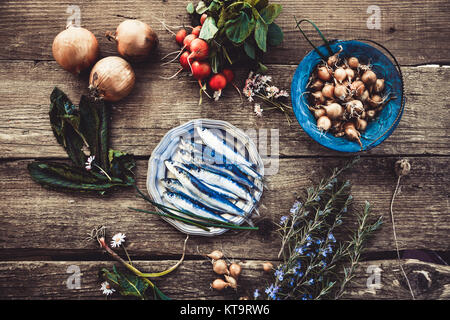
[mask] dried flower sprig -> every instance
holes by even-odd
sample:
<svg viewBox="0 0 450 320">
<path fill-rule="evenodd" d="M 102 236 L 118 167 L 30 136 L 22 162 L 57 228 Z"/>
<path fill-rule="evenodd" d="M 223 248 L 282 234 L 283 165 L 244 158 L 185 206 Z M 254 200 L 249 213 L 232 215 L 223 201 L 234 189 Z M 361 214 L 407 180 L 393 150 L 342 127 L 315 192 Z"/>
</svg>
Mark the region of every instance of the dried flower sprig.
<svg viewBox="0 0 450 320">
<path fill-rule="evenodd" d="M 101 284 L 101 289 L 105 295 L 112 295 L 116 290 L 110 285 L 110 281 L 122 295 L 130 295 L 138 297 L 142 299 L 146 298 L 145 292 L 149 286 L 152 288 L 154 293 L 155 298 L 162 299 L 169 299 L 148 278 L 157 278 L 169 274 L 180 266 L 184 259 L 187 241 L 189 237 L 188 235 L 184 241 L 183 252 L 181 258 L 176 264 L 161 272 L 153 273 L 144 273 L 137 269 L 133 264 L 128 253 L 123 245 L 125 237 L 125 234 L 119 233 L 113 236 L 111 246 L 116 247 L 122 246 L 128 258 L 128 262 L 123 259 L 106 243 L 105 238 L 106 229 L 103 225 L 92 230 L 88 239 L 97 241 L 100 247 L 129 271 L 131 271 L 132 275 L 120 272 L 113 265 L 113 271 L 111 272 L 104 268 L 101 271 L 101 275 L 106 281 Z"/>
<path fill-rule="evenodd" d="M 289 115 L 289 113 L 293 111 L 291 106 L 282 101 L 290 96 L 286 90 L 281 90 L 277 87 L 271 84 L 272 80 L 272 76 L 258 74 L 251 71 L 247 78 L 242 92 L 249 102 L 254 102 L 256 97 L 270 106 L 265 108 L 265 110 L 269 110 L 278 109 L 285 113 L 289 125 L 291 121 Z M 260 117 L 262 116 L 263 109 L 259 103 L 255 103 L 253 108 L 256 115 Z"/>
<path fill-rule="evenodd" d="M 276 300 L 281 299 L 337 299 L 341 297 L 347 285 L 351 280 L 369 236 L 381 226 L 381 218 L 371 221 L 370 206 L 366 201 L 363 211 L 356 215 L 358 226 L 350 240 L 336 240 L 334 233 L 342 224 L 353 198 L 350 192 L 350 181 L 338 182 L 338 176 L 355 162 L 354 160 L 341 169 L 335 169 L 327 179 L 322 179 L 317 186 L 307 188 L 306 195 L 302 201 L 296 200 L 288 215 L 282 217 L 278 226 L 282 241 L 279 257 L 283 256 L 283 262 L 275 269 L 273 282 L 265 290 L 268 299 Z"/>
</svg>

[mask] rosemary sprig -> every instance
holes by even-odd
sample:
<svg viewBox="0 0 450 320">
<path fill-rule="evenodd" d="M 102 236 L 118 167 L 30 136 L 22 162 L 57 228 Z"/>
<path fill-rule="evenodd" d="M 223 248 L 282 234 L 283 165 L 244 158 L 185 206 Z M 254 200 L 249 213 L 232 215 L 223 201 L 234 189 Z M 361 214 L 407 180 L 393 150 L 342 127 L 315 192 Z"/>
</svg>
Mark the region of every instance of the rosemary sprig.
<svg viewBox="0 0 450 320">
<path fill-rule="evenodd" d="M 353 199 L 350 192 L 351 186 L 350 181 L 338 182 L 339 175 L 345 170 L 352 166 L 356 159 L 340 169 L 335 169 L 329 177 L 320 181 L 316 186 L 307 188 L 303 201 L 296 200 L 288 216 L 283 216 L 280 221 L 281 249 L 278 257 L 283 257 L 283 261 L 275 271 L 273 283 L 265 291 L 269 299 L 337 299 L 342 296 L 347 285 L 352 279 L 368 238 L 381 226 L 381 217 L 372 223 L 370 211 L 370 205 L 367 201 L 362 212 L 356 214 L 358 227 L 353 230 L 350 240 L 337 240 L 334 235 L 337 230 L 341 228 Z"/>
</svg>

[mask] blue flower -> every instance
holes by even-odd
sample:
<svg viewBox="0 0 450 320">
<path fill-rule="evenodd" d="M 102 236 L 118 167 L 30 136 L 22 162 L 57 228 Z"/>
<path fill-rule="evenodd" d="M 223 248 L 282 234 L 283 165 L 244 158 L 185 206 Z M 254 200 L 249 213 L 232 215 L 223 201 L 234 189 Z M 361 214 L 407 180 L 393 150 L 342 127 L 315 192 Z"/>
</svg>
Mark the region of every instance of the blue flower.
<svg viewBox="0 0 450 320">
<path fill-rule="evenodd" d="M 295 253 L 296 252 L 301 255 L 304 253 L 304 248 L 302 247 L 298 247 L 295 249 Z"/>
<path fill-rule="evenodd" d="M 311 300 L 312 299 L 312 295 L 308 294 L 309 295 L 305 294 L 304 294 L 301 299 L 304 300 Z"/>
<path fill-rule="evenodd" d="M 253 295 L 256 300 L 260 295 L 259 290 L 257 289 L 255 290 Z"/>
<path fill-rule="evenodd" d="M 284 277 L 284 273 L 281 269 L 277 269 L 274 274 L 275 276 L 276 277 L 277 277 L 279 281 L 283 281 Z"/>
<path fill-rule="evenodd" d="M 309 285 L 313 285 L 314 283 L 314 279 L 312 278 L 308 281 Z"/>
<path fill-rule="evenodd" d="M 295 214 L 297 211 L 302 205 L 302 203 L 301 202 L 297 200 L 296 202 L 295 200 L 295 202 L 290 210 L 291 215 L 292 214 Z"/>
<path fill-rule="evenodd" d="M 328 239 L 332 241 L 334 244 L 336 241 L 336 240 L 333 234 L 331 233 L 329 234 L 328 235 Z"/>
<path fill-rule="evenodd" d="M 276 298 L 276 293 L 278 293 L 279 287 L 277 286 L 273 286 L 275 285 L 271 284 L 270 287 L 266 288 L 265 292 L 271 299 L 275 300 Z"/>
<path fill-rule="evenodd" d="M 318 202 L 322 199 L 321 198 L 320 196 L 316 196 L 314 200 L 314 201 Z"/>
<path fill-rule="evenodd" d="M 290 286 L 293 287 L 295 283 L 294 278 L 291 278 L 290 282 L 289 283 Z"/>
<path fill-rule="evenodd" d="M 280 219 L 280 225 L 283 225 L 287 223 L 288 219 L 288 217 L 286 216 L 282 216 Z"/>
<path fill-rule="evenodd" d="M 323 242 L 321 241 L 323 240 L 320 239 L 316 240 L 315 244 L 316 243 L 318 245 L 319 245 Z"/>
</svg>

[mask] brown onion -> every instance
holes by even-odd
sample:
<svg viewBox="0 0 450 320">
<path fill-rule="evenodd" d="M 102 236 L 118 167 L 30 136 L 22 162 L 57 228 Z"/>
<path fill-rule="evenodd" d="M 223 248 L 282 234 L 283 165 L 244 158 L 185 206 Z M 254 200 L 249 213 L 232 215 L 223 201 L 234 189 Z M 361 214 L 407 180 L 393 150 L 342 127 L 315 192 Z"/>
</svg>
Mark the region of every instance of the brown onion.
<svg viewBox="0 0 450 320">
<path fill-rule="evenodd" d="M 74 74 L 78 74 L 82 71 L 90 67 L 97 60 L 99 52 L 98 42 L 94 34 L 85 28 L 70 25 L 67 29 L 60 32 L 55 38 L 52 45 L 52 50 L 53 56 L 57 63 L 64 69 Z"/>
<path fill-rule="evenodd" d="M 314 81 L 309 87 L 311 89 L 317 91 L 315 90 L 320 90 L 322 89 L 324 84 L 323 83 L 321 80 L 318 79 Z"/>
<path fill-rule="evenodd" d="M 314 108 L 313 113 L 316 119 L 320 118 L 322 116 L 326 115 L 326 113 L 324 109 L 322 108 L 318 108 L 320 109 L 315 109 Z"/>
<path fill-rule="evenodd" d="M 334 72 L 334 77 L 337 81 L 341 82 L 345 79 L 347 78 L 347 74 L 344 68 L 340 67 L 341 68 L 337 68 Z"/>
<path fill-rule="evenodd" d="M 351 90 L 354 91 L 356 96 L 360 96 L 364 93 L 365 89 L 365 86 L 363 82 L 359 80 L 355 80 L 350 86 Z"/>
<path fill-rule="evenodd" d="M 237 281 L 234 277 L 226 275 L 224 275 L 225 278 L 227 282 L 231 288 L 236 289 L 237 287 Z"/>
<path fill-rule="evenodd" d="M 383 79 L 377 79 L 375 83 L 374 90 L 375 91 L 373 92 L 380 93 L 384 90 L 385 84 L 385 80 Z"/>
<path fill-rule="evenodd" d="M 318 104 L 323 104 L 325 101 L 326 100 L 324 96 L 321 91 L 317 91 L 317 92 L 312 93 L 312 97 L 313 97 L 315 103 Z"/>
<path fill-rule="evenodd" d="M 330 119 L 326 116 L 323 116 L 318 119 L 316 124 L 318 129 L 322 131 L 327 131 L 331 128 L 331 124 L 332 124 Z"/>
<path fill-rule="evenodd" d="M 361 147 L 361 149 L 363 148 L 360 138 L 361 135 L 358 130 L 356 130 L 354 123 L 350 122 L 346 122 L 344 125 L 344 130 L 345 134 L 348 138 L 348 139 L 353 141 L 357 141 L 358 143 Z"/>
<path fill-rule="evenodd" d="M 346 86 L 342 84 L 336 84 L 334 91 L 334 94 L 338 99 L 343 100 L 345 99 L 348 93 Z"/>
<path fill-rule="evenodd" d="M 325 84 L 322 90 L 322 93 L 324 97 L 329 98 L 333 98 L 334 96 L 334 85 L 332 84 L 326 83 L 328 84 Z"/>
<path fill-rule="evenodd" d="M 272 263 L 266 261 L 266 263 L 265 261 L 262 265 L 264 271 L 267 272 L 271 272 L 273 269 L 274 268 Z"/>
<path fill-rule="evenodd" d="M 214 272 L 220 275 L 229 274 L 228 267 L 225 261 L 221 259 L 217 260 L 216 259 L 213 263 L 213 268 Z"/>
<path fill-rule="evenodd" d="M 127 59 L 134 61 L 141 61 L 146 59 L 151 51 L 158 45 L 158 38 L 155 32 L 151 29 L 149 25 L 139 20 L 130 19 L 124 21 L 117 27 L 115 35 L 107 34 L 108 39 L 114 39 L 117 43 L 117 49 L 120 55 L 121 55 Z"/>
<path fill-rule="evenodd" d="M 348 59 L 348 63 L 349 67 L 353 68 L 354 69 L 358 68 L 360 64 L 358 59 L 355 57 L 351 57 Z"/>
<path fill-rule="evenodd" d="M 326 110 L 327 117 L 333 120 L 341 118 L 343 114 L 343 108 L 340 104 L 336 103 L 332 103 L 329 105 L 324 106 L 325 112 Z"/>
<path fill-rule="evenodd" d="M 230 274 L 233 278 L 238 279 L 240 274 L 242 270 L 242 267 L 240 265 L 236 263 L 232 263 L 231 265 L 230 263 L 229 270 Z"/>
<path fill-rule="evenodd" d="M 329 81 L 331 79 L 331 75 L 329 70 L 324 66 L 318 68 L 317 74 L 320 80 L 327 81 Z"/>
<path fill-rule="evenodd" d="M 211 283 L 211 287 L 216 290 L 220 291 L 230 286 L 230 284 L 221 279 L 217 279 L 212 282 L 214 283 Z"/>
<path fill-rule="evenodd" d="M 95 64 L 91 72 L 89 81 L 90 85 L 89 87 L 94 97 L 114 102 L 120 100 L 129 95 L 135 84 L 135 74 L 131 66 L 127 61 L 120 57 L 115 56 L 111 56 L 102 59 Z"/>
<path fill-rule="evenodd" d="M 358 118 L 356 122 L 356 129 L 360 131 L 365 131 L 367 127 L 367 121 L 360 118 Z"/>
<path fill-rule="evenodd" d="M 376 83 L 377 79 L 376 75 L 373 71 L 369 70 L 368 70 L 364 72 L 364 73 L 361 77 L 362 82 L 367 85 L 370 86 Z"/>
<path fill-rule="evenodd" d="M 222 251 L 218 250 L 215 250 L 210 253 L 206 255 L 208 256 L 208 257 L 214 260 L 218 260 L 222 258 L 224 257 L 222 256 L 224 256 Z"/>
</svg>

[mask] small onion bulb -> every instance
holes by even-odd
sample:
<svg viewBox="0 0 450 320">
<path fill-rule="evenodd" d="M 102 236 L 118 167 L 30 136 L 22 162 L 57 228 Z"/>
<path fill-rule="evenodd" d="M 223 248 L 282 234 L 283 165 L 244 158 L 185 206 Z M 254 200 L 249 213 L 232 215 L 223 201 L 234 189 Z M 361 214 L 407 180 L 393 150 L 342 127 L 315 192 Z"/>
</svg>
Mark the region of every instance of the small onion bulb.
<svg viewBox="0 0 450 320">
<path fill-rule="evenodd" d="M 230 286 L 230 284 L 221 279 L 216 279 L 211 283 L 211 287 L 216 290 L 220 291 Z"/>
<path fill-rule="evenodd" d="M 53 56 L 57 63 L 64 69 L 74 74 L 78 74 L 82 71 L 92 66 L 97 59 L 99 52 L 99 48 L 97 40 L 93 33 L 84 28 L 70 25 L 67 29 L 60 32 L 55 38 L 52 45 L 52 50 Z"/>
<path fill-rule="evenodd" d="M 135 74 L 131 66 L 127 61 L 120 57 L 115 56 L 111 56 L 102 59 L 95 64 L 91 72 L 89 80 L 89 87 L 94 97 L 104 99 L 104 100 L 114 102 L 122 99 L 129 95 L 135 84 Z"/>
<path fill-rule="evenodd" d="M 217 260 L 216 259 L 213 263 L 213 271 L 218 274 L 220 275 L 229 274 L 228 267 L 225 261 L 221 259 Z"/>
<path fill-rule="evenodd" d="M 239 264 L 235 263 L 231 263 L 233 264 L 230 264 L 229 269 L 230 274 L 233 278 L 238 279 L 241 273 L 242 269 L 242 268 Z"/>
<path fill-rule="evenodd" d="M 347 62 L 350 68 L 354 69 L 358 68 L 360 64 L 358 58 L 354 57 L 350 57 Z"/>
<path fill-rule="evenodd" d="M 330 119 L 326 116 L 323 116 L 318 119 L 316 124 L 318 129 L 322 131 L 328 131 L 331 127 L 332 124 Z"/>
</svg>

